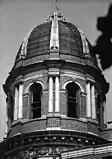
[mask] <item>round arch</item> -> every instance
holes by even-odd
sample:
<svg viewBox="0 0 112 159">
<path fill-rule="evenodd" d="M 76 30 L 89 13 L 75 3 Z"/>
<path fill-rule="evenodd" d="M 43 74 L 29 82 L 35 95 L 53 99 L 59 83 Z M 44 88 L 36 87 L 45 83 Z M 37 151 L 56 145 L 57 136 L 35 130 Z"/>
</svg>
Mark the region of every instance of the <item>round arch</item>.
<svg viewBox="0 0 112 159">
<path fill-rule="evenodd" d="M 37 81 L 39 80 L 35 81 L 34 81 L 30 83 L 27 87 L 25 91 L 25 93 L 28 93 L 29 91 L 29 89 L 31 86 L 32 85 L 35 83 L 40 84 L 42 88 L 43 89 L 44 89 L 44 85 L 42 81 Z"/>
<path fill-rule="evenodd" d="M 41 83 L 37 81 L 37 82 L 30 83 L 28 89 L 29 87 L 28 91 L 29 91 L 28 99 L 29 97 L 30 110 L 29 108 L 30 114 L 30 118 L 32 119 L 36 118 L 40 118 L 42 114 L 42 93 L 43 95 L 42 91 L 42 87 Z"/>
<path fill-rule="evenodd" d="M 72 83 L 72 82 L 78 85 L 81 90 L 81 92 L 84 92 L 84 89 L 80 83 L 76 81 L 70 80 L 66 80 L 68 81 L 65 81 L 62 87 L 64 89 L 66 89 L 67 84 Z"/>
</svg>

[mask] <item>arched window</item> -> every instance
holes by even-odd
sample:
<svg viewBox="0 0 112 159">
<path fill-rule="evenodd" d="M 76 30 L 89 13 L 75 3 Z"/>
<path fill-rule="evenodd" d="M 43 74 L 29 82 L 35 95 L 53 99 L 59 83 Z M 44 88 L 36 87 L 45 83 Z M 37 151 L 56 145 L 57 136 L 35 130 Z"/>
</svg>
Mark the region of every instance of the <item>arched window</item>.
<svg viewBox="0 0 112 159">
<path fill-rule="evenodd" d="M 6 100 L 7 104 L 7 111 L 8 121 L 7 125 L 8 123 L 8 129 L 11 127 L 12 123 L 14 120 L 14 101 L 13 96 L 9 95 L 8 96 Z"/>
<path fill-rule="evenodd" d="M 96 118 L 98 122 L 99 126 L 100 125 L 101 115 L 100 109 L 101 103 L 100 93 L 97 92 L 96 97 Z"/>
<path fill-rule="evenodd" d="M 76 118 L 80 117 L 79 116 L 80 111 L 79 113 L 80 110 L 80 89 L 78 85 L 72 82 L 72 83 L 67 84 L 66 88 L 67 92 L 67 116 L 69 117 Z"/>
<path fill-rule="evenodd" d="M 10 115 L 11 123 L 12 123 L 14 119 L 14 100 L 12 96 L 10 98 L 11 112 L 11 117 Z"/>
<path fill-rule="evenodd" d="M 40 118 L 41 116 L 41 102 L 42 92 L 42 88 L 41 84 L 37 83 L 35 83 L 31 85 L 30 88 L 30 100 L 31 112 L 31 116 L 32 120 L 34 118 Z"/>
</svg>

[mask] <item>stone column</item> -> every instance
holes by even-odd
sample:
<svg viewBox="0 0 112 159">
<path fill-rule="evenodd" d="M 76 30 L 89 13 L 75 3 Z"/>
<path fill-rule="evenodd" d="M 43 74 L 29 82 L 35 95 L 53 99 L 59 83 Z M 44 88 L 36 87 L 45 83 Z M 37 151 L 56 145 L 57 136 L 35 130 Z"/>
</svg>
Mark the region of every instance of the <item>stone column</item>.
<svg viewBox="0 0 112 159">
<path fill-rule="evenodd" d="M 80 109 L 80 118 L 86 118 L 86 93 L 84 92 L 82 92 L 80 93 L 81 97 L 81 103 L 80 106 L 81 104 Z"/>
<path fill-rule="evenodd" d="M 60 77 L 56 76 L 55 81 L 55 112 L 59 112 L 59 78 Z"/>
<path fill-rule="evenodd" d="M 91 96 L 92 108 L 92 118 L 95 119 L 96 119 L 96 112 L 95 99 L 95 92 L 94 85 L 92 85 L 91 92 Z"/>
<path fill-rule="evenodd" d="M 23 96 L 23 109 L 22 113 L 23 111 L 22 116 L 24 119 L 29 119 L 29 111 L 31 106 L 28 105 L 30 105 L 29 102 L 30 104 L 29 99 L 29 93 L 24 93 Z"/>
<path fill-rule="evenodd" d="M 104 124 L 108 123 L 107 122 L 107 117 L 106 112 L 107 114 L 106 109 L 106 101 L 103 101 L 104 113 Z"/>
<path fill-rule="evenodd" d="M 17 86 L 15 88 L 15 96 L 14 109 L 14 120 L 17 120 L 18 116 L 18 110 L 19 98 L 18 100 L 19 96 L 19 90 Z"/>
<path fill-rule="evenodd" d="M 59 109 L 61 115 L 67 116 L 67 102 L 66 89 L 60 89 L 60 102 L 59 100 L 60 104 L 59 102 L 60 107 L 60 111 Z"/>
<path fill-rule="evenodd" d="M 87 113 L 87 117 L 91 117 L 91 107 L 90 94 L 90 83 L 87 83 L 86 89 L 87 93 L 87 108 L 86 109 Z"/>
<path fill-rule="evenodd" d="M 48 110 L 49 114 L 51 112 L 53 112 L 53 79 L 50 75 L 49 80 L 49 102 L 48 106 L 49 104 Z"/>
<path fill-rule="evenodd" d="M 41 109 L 41 113 L 42 117 L 46 116 L 48 114 L 48 110 L 49 104 L 48 106 L 49 97 L 49 93 L 47 89 L 43 89 L 42 94 L 42 100 Z"/>
<path fill-rule="evenodd" d="M 18 114 L 18 118 L 21 119 L 23 114 L 23 84 L 20 83 L 19 86 L 19 103 Z"/>
</svg>

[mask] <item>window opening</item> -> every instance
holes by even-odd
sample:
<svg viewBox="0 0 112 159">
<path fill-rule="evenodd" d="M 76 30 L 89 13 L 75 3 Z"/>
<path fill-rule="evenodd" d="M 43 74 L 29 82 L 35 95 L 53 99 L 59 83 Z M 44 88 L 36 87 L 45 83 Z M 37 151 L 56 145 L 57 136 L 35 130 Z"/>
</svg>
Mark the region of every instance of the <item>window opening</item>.
<svg viewBox="0 0 112 159">
<path fill-rule="evenodd" d="M 11 124 L 14 120 L 14 100 L 12 96 L 10 98 L 10 103 L 12 111 L 11 116 Z"/>
<path fill-rule="evenodd" d="M 79 115 L 79 109 L 80 95 L 80 89 L 78 85 L 72 82 L 73 83 L 69 83 L 66 88 L 67 88 L 67 104 L 68 110 L 67 115 L 68 117 L 77 118 Z"/>
<path fill-rule="evenodd" d="M 30 91 L 31 95 L 30 93 L 31 101 L 31 109 L 32 113 L 31 114 L 31 118 L 37 118 L 41 117 L 41 102 L 42 88 L 40 84 L 36 83 L 35 83 L 31 86 Z"/>
<path fill-rule="evenodd" d="M 100 124 L 100 107 L 101 103 L 100 94 L 97 94 L 96 101 L 96 116 L 99 126 Z"/>
</svg>

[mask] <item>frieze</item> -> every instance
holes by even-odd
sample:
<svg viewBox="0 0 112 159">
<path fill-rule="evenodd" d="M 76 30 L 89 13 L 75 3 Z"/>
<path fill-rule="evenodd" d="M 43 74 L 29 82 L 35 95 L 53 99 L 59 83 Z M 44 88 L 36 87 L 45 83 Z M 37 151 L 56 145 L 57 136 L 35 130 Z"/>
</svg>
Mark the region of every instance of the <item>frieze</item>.
<svg viewBox="0 0 112 159">
<path fill-rule="evenodd" d="M 29 147 L 28 149 L 20 151 L 21 152 L 17 152 L 17 153 L 7 157 L 4 159 L 36 159 L 40 157 L 47 157 L 49 156 L 54 157 L 59 156 L 57 157 L 61 156 L 61 153 L 65 151 L 69 151 L 74 149 L 70 147 L 54 147 L 56 146 L 50 147 L 38 147 L 34 146 L 36 147 Z"/>
</svg>

